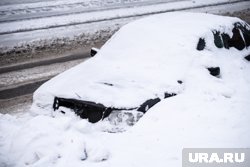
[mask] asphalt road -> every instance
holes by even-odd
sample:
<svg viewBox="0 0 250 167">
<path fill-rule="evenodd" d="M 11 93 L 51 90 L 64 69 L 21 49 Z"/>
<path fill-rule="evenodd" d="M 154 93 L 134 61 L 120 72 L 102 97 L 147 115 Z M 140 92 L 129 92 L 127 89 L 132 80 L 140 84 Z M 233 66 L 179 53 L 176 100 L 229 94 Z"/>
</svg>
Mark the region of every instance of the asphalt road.
<svg viewBox="0 0 250 167">
<path fill-rule="evenodd" d="M 25 69 L 32 68 L 40 66 L 44 66 L 53 64 L 58 63 L 66 62 L 75 60 L 80 59 L 89 58 L 90 56 L 89 50 L 88 52 L 77 53 L 68 55 L 69 56 L 57 57 L 50 59 L 43 60 L 32 62 L 25 63 L 21 64 L 18 64 L 10 66 L 0 67 L 0 74 L 6 73 L 14 71 L 17 71 Z M 0 94 L 0 98 L 1 100 L 1 96 Z"/>
</svg>

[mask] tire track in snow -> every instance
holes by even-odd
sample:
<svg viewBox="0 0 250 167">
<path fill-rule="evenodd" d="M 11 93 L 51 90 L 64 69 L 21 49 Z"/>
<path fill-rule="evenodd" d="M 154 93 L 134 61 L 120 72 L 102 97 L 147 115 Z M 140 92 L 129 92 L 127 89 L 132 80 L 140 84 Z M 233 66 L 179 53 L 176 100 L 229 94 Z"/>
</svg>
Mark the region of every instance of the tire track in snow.
<svg viewBox="0 0 250 167">
<path fill-rule="evenodd" d="M 168 12 L 180 11 L 187 10 L 203 8 L 219 6 L 234 4 L 239 3 L 243 3 L 250 0 L 238 0 L 236 1 L 224 2 L 212 4 L 201 5 L 190 7 L 184 7 L 176 9 L 170 9 L 157 11 L 153 11 L 136 14 L 133 14 L 133 13 L 122 16 L 113 16 L 105 18 L 101 18 L 93 20 L 89 20 L 76 22 L 65 23 L 57 24 L 46 26 L 37 27 L 33 28 L 21 28 L 16 30 L 10 31 L 4 31 L 0 32 L 0 35 L 15 34 L 15 33 L 28 32 L 40 30 L 44 30 L 63 27 L 73 26 L 91 23 L 106 21 L 111 20 L 116 20 L 126 18 L 137 17 L 150 15 L 154 14 L 158 14 Z"/>
<path fill-rule="evenodd" d="M 112 2 L 105 0 L 107 1 L 93 1 L 70 3 L 66 4 L 54 5 L 38 7 L 29 7 L 21 9 L 3 10 L 2 11 L 0 7 L 0 23 L 6 23 L 10 22 L 27 20 L 44 18 L 45 17 L 53 17 L 69 15 L 74 14 L 78 14 L 82 13 L 99 11 L 116 9 L 134 7 L 144 5 L 142 6 L 157 4 L 174 2 L 181 1 L 191 1 L 189 0 L 154 0 L 156 1 L 148 0 L 144 0 L 132 2 L 127 2 L 123 0 L 115 1 L 111 3 Z"/>
</svg>

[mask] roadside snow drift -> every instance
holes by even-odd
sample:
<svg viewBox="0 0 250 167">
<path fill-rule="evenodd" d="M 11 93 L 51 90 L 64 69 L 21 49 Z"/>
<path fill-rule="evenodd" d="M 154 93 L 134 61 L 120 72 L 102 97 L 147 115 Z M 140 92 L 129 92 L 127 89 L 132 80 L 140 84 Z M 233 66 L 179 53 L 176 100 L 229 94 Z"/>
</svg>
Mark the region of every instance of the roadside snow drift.
<svg viewBox="0 0 250 167">
<path fill-rule="evenodd" d="M 240 19 L 197 13 L 169 13 L 153 16 L 133 22 L 121 28 L 101 49 L 96 56 L 81 64 L 55 77 L 40 87 L 34 94 L 34 102 L 30 114 L 16 116 L 0 115 L 0 166 L 55 166 L 59 167 L 74 166 L 125 166 L 144 166 L 181 167 L 182 148 L 202 147 L 225 148 L 236 147 L 241 148 L 250 147 L 250 106 L 250 63 L 247 59 L 250 52 L 248 45 L 249 26 Z M 141 118 L 139 122 L 124 133 L 108 133 L 114 127 L 107 121 L 101 121 L 96 124 L 92 124 L 65 109 L 65 114 L 54 112 L 52 108 L 54 97 L 60 97 L 91 101 L 107 106 L 126 107 L 137 107 L 146 100 L 157 97 L 162 100 L 154 106 Z M 166 99 L 163 98 L 165 92 L 173 92 L 178 95 Z M 240 42 L 244 48 L 237 47 Z M 114 86 L 110 86 L 102 83 L 108 83 Z M 236 39 L 240 41 L 235 43 Z"/>
</svg>

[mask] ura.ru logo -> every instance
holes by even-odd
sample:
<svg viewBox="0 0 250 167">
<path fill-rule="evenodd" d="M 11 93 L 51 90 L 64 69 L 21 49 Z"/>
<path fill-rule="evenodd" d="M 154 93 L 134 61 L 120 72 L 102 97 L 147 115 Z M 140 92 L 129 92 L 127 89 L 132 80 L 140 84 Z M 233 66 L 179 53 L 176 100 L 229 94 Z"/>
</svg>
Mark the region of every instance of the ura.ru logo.
<svg viewBox="0 0 250 167">
<path fill-rule="evenodd" d="M 212 154 L 204 153 L 189 153 L 189 162 L 194 163 L 240 163 L 244 162 L 245 158 L 245 153 L 224 153 L 220 156 L 219 157 L 218 153 L 210 153 Z"/>
</svg>

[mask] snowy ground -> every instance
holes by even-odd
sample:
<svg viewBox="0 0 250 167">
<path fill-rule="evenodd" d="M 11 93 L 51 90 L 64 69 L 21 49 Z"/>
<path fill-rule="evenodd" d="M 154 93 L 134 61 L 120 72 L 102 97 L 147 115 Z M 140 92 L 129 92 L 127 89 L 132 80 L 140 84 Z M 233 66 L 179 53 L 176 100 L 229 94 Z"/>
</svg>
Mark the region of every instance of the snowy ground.
<svg viewBox="0 0 250 167">
<path fill-rule="evenodd" d="M 0 166 L 16 166 L 20 167 L 25 166 L 41 167 L 48 166 L 64 167 L 69 166 L 107 166 L 125 166 L 162 166 L 181 167 L 182 148 L 196 147 L 227 148 L 243 148 L 250 147 L 250 128 L 249 124 L 250 118 L 249 106 L 250 92 L 250 78 L 249 74 L 250 66 L 249 62 L 245 60 L 244 56 L 249 55 L 249 48 L 239 51 L 234 48 L 226 49 L 218 49 L 211 42 L 208 48 L 201 52 L 190 50 L 184 54 L 178 54 L 169 59 L 170 63 L 180 57 L 183 66 L 175 74 L 186 73 L 183 77 L 183 88 L 177 96 L 163 100 L 148 111 L 134 127 L 121 126 L 128 131 L 121 133 L 113 133 L 118 126 L 111 125 L 108 121 L 92 124 L 67 111 L 65 115 L 59 112 L 43 113 L 34 110 L 30 112 L 11 115 L 7 114 L 0 114 Z M 156 62 L 151 53 L 160 53 L 154 55 L 162 60 L 159 64 L 169 63 L 165 58 L 165 44 L 169 46 L 173 43 L 177 44 L 178 48 L 170 48 L 171 53 L 178 53 L 189 44 L 195 48 L 197 43 L 183 33 L 180 37 L 192 41 L 188 43 L 184 40 L 179 41 L 175 40 L 169 41 L 162 37 L 161 31 L 154 31 L 153 40 L 143 40 L 144 44 L 149 44 L 155 40 L 159 42 L 155 50 L 148 46 L 149 52 L 143 53 L 149 64 Z M 196 27 L 196 32 L 191 29 L 185 29 L 197 36 L 202 29 L 215 26 L 223 31 L 230 31 L 225 27 L 218 26 L 225 20 L 221 18 L 214 19 L 211 15 L 211 18 L 203 20 L 203 27 Z M 218 78 L 211 76 L 205 68 L 205 66 L 217 65 L 221 67 L 222 75 Z M 114 50 L 108 47 L 102 52 L 115 57 L 115 52 L 125 46 L 118 38 L 112 45 L 118 50 Z M 169 26 L 163 27 L 150 25 L 146 30 L 165 29 Z M 180 75 L 171 75 L 173 71 L 164 71 L 167 76 L 178 77 Z M 168 68 L 164 66 L 152 66 L 157 69 Z M 146 38 L 143 31 L 136 35 Z M 136 58 L 131 60 L 140 61 L 140 55 Z M 123 31 L 133 31 L 137 29 L 131 28 Z M 179 32 L 184 33 L 183 28 L 179 27 Z M 212 33 L 210 32 L 207 37 L 211 40 Z M 209 26 L 209 22 L 215 22 L 214 25 Z M 231 19 L 227 22 L 235 21 L 237 19 Z M 106 61 L 100 56 L 99 60 Z M 194 24 L 187 24 L 190 28 Z M 169 33 L 173 37 L 176 33 Z M 173 70 L 177 66 L 170 66 Z M 190 67 L 183 72 L 186 66 Z M 189 23 L 190 19 L 184 21 Z M 148 20 L 151 22 L 159 20 Z M 139 26 L 138 30 L 143 30 Z M 131 45 L 136 47 L 140 45 Z M 148 65 L 147 69 L 152 67 Z"/>
<path fill-rule="evenodd" d="M 249 122 L 250 114 L 248 108 L 242 108 L 247 103 L 249 104 L 248 99 L 234 96 L 230 98 L 209 94 L 202 96 L 195 94 L 188 94 L 175 97 L 164 101 L 151 110 L 132 128 L 127 132 L 116 134 L 105 132 L 105 126 L 101 124 L 93 125 L 73 115 L 70 116 L 60 115 L 55 118 L 48 116 L 39 115 L 34 117 L 30 114 L 24 114 L 12 116 L 8 115 L 0 115 L 0 128 L 1 132 L 0 143 L 0 165 L 4 167 L 7 166 L 16 166 L 20 167 L 29 165 L 32 166 L 66 166 L 136 166 L 176 166 L 181 167 L 181 154 L 182 148 L 198 147 L 225 148 L 241 148 L 250 147 L 249 139 L 250 135 Z"/>
<path fill-rule="evenodd" d="M 102 1 L 98 0 L 84 0 L 86 1 L 78 0 L 71 1 L 59 0 L 53 1 L 42 1 L 34 3 L 22 2 L 20 5 L 4 3 L 0 7 L 1 17 L 0 19 L 1 27 L 0 31 L 1 37 L 0 45 L 3 52 L 6 48 L 11 48 L 15 46 L 20 46 L 21 44 L 37 42 L 44 39 L 50 40 L 59 38 L 60 39 L 70 37 L 78 36 L 83 33 L 87 37 L 93 30 L 92 25 L 87 25 L 87 28 L 83 28 L 89 23 L 103 21 L 117 18 L 121 18 L 152 11 L 156 9 L 151 9 L 152 5 L 154 8 L 159 7 L 151 4 L 163 5 L 169 2 L 173 2 L 170 0 L 159 0 L 155 1 L 149 0 L 106 0 Z M 103 25 L 95 25 L 94 32 L 102 30 Z M 147 6 L 147 10 L 139 6 Z M 108 27 L 113 27 L 112 30 L 117 29 L 111 25 Z M 79 31 L 79 24 L 81 29 Z M 179 2 L 184 0 L 178 0 Z M 142 10 L 146 10 L 143 13 Z"/>
</svg>

